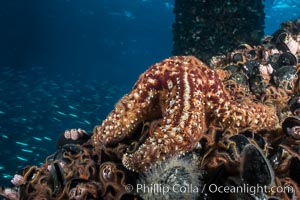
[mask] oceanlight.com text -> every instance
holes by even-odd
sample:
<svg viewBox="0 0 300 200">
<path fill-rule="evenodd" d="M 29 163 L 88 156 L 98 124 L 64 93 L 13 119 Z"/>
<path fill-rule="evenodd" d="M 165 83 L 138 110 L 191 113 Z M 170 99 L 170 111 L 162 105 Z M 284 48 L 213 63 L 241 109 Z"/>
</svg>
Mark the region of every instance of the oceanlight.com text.
<svg viewBox="0 0 300 200">
<path fill-rule="evenodd" d="M 260 193 L 293 193 L 295 189 L 291 186 L 270 186 L 272 187 L 265 186 L 255 185 L 257 186 L 252 186 L 248 184 L 244 184 L 239 186 L 219 186 L 215 184 L 209 184 L 211 185 L 204 184 L 200 186 L 189 184 L 182 185 L 176 184 L 172 185 L 156 184 L 137 184 L 134 188 L 134 186 L 129 184 L 124 188 L 129 192 L 135 191 L 138 193 L 146 193 L 159 194 L 164 195 L 168 193 L 202 193 L 206 192 L 213 193 L 246 193 L 254 195 Z"/>
</svg>

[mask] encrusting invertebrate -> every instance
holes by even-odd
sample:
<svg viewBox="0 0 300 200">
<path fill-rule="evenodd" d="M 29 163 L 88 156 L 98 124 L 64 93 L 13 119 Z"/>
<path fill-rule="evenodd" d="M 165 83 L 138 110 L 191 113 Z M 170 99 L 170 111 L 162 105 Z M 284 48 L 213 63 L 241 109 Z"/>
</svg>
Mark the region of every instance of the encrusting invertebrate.
<svg viewBox="0 0 300 200">
<path fill-rule="evenodd" d="M 126 95 L 117 103 L 115 108 L 103 122 L 101 126 L 96 126 L 92 138 L 93 144 L 95 148 L 104 146 L 116 143 L 130 136 L 138 125 L 145 120 L 161 119 L 149 134 L 145 141 L 136 152 L 131 154 L 125 153 L 122 162 L 129 169 L 135 171 L 143 171 L 155 163 L 177 154 L 182 154 L 192 150 L 200 140 L 206 137 L 207 125 L 213 123 L 223 128 L 229 128 L 235 130 L 247 127 L 252 131 L 256 131 L 264 129 L 271 130 L 275 128 L 278 123 L 278 119 L 274 108 L 269 106 L 251 102 L 243 103 L 238 103 L 232 100 L 225 89 L 217 73 L 206 66 L 203 62 L 192 56 L 174 56 L 151 66 L 148 70 L 141 75 L 130 93 Z"/>
</svg>

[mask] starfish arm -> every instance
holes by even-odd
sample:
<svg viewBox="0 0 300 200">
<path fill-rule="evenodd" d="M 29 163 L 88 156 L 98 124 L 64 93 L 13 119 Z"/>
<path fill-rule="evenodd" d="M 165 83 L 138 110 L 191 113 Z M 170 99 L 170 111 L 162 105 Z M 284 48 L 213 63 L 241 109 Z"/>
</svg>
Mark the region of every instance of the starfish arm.
<svg viewBox="0 0 300 200">
<path fill-rule="evenodd" d="M 160 115 L 160 111 L 157 105 L 157 95 L 160 85 L 158 76 L 154 74 L 156 69 L 155 64 L 139 77 L 138 81 L 133 88 L 130 93 L 121 98 L 115 106 L 114 110 L 110 113 L 100 126 L 96 126 L 93 131 L 92 139 L 94 146 L 103 145 L 107 145 L 118 142 L 122 140 L 126 137 L 133 133 L 136 127 L 144 120 L 154 118 Z"/>
<path fill-rule="evenodd" d="M 222 124 L 223 127 L 237 130 L 248 127 L 247 128 L 252 131 L 267 130 L 274 130 L 279 121 L 277 116 L 275 107 L 264 105 L 260 103 L 255 103 L 251 101 L 244 102 L 240 103 L 231 100 L 223 85 L 220 80 L 213 71 L 208 80 L 214 80 L 209 82 L 209 90 L 207 94 L 207 98 L 206 109 L 211 111 L 212 114 L 215 118 L 215 122 Z"/>
<path fill-rule="evenodd" d="M 162 119 L 160 123 L 156 123 L 149 132 L 149 136 L 136 152 L 132 154 L 125 154 L 122 161 L 124 165 L 129 169 L 135 171 L 143 171 L 149 168 L 152 164 L 166 159 L 175 155 L 179 155 L 185 153 L 194 149 L 203 133 L 206 131 L 205 119 L 205 115 L 203 115 L 202 108 L 198 110 L 201 112 L 191 112 L 189 116 L 189 122 L 182 121 L 172 120 L 172 117 L 180 112 L 180 110 L 177 110 L 167 115 Z M 171 110 L 173 109 L 167 106 L 167 110 Z"/>
<path fill-rule="evenodd" d="M 139 148 L 137 151 L 131 154 L 126 153 L 123 157 L 122 162 L 125 167 L 130 170 L 138 172 L 144 171 L 150 168 L 153 163 L 157 163 L 173 156 L 177 154 L 181 154 L 190 151 L 194 148 L 196 144 L 194 141 L 192 144 L 188 137 L 185 137 L 184 134 L 177 134 L 173 136 L 171 129 L 166 135 L 160 134 L 165 132 L 158 127 L 154 131 L 154 135 L 147 138 L 143 144 Z"/>
<path fill-rule="evenodd" d="M 166 107 L 165 113 L 167 113 L 159 123 L 155 122 L 155 124 L 149 132 L 149 137 L 145 141 L 139 148 L 138 150 L 131 154 L 126 153 L 123 157 L 122 161 L 124 166 L 128 169 L 139 172 L 147 170 L 153 163 L 157 163 L 171 157 L 175 155 L 180 155 L 185 153 L 194 149 L 203 134 L 206 130 L 205 120 L 205 116 L 203 114 L 203 107 L 199 108 L 198 112 L 190 112 L 188 118 L 183 117 L 178 119 L 174 118 L 174 116 L 179 115 L 180 109 L 175 109 L 174 111 L 174 106 L 170 105 Z"/>
</svg>

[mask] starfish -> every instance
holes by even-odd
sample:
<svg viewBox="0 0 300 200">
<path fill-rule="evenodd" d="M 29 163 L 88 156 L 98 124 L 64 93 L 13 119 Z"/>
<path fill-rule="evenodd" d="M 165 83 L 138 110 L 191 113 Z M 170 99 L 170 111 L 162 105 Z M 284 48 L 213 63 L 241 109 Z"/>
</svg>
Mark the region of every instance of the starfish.
<svg viewBox="0 0 300 200">
<path fill-rule="evenodd" d="M 272 130 L 278 122 L 275 108 L 254 102 L 238 103 L 232 100 L 225 89 L 220 78 L 216 72 L 208 67 L 203 62 L 192 56 L 174 56 L 153 65 L 141 75 L 131 91 L 119 100 L 114 109 L 102 123 L 100 126 L 95 126 L 92 141 L 95 148 L 119 142 L 125 139 L 131 135 L 139 124 L 146 120 L 160 119 L 138 150 L 132 154 L 124 153 L 122 161 L 124 166 L 133 171 L 141 172 L 147 170 L 150 166 L 174 155 L 185 153 L 194 149 L 200 140 L 205 137 L 209 123 L 216 123 L 224 128 L 241 129 L 247 127 L 254 131 L 265 129 Z"/>
</svg>

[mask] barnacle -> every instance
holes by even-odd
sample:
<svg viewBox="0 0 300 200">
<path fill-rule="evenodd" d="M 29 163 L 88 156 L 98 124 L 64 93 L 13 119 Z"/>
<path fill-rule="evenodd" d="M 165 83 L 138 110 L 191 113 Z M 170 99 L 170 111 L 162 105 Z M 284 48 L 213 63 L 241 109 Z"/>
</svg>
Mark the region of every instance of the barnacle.
<svg viewBox="0 0 300 200">
<path fill-rule="evenodd" d="M 289 117 L 285 119 L 282 125 L 284 131 L 287 135 L 288 136 L 293 137 L 295 139 L 299 140 L 300 138 L 300 118 L 298 117 Z"/>
<path fill-rule="evenodd" d="M 99 183 L 91 181 L 87 182 L 80 182 L 80 180 L 75 180 L 77 181 L 72 181 L 71 185 L 72 184 L 73 184 L 77 185 L 75 186 L 70 187 L 70 190 L 68 194 L 68 198 L 71 200 L 75 200 L 90 199 L 100 199 L 100 195 L 99 194 L 101 190 L 101 188 L 99 185 Z M 79 183 L 74 183 L 77 182 Z"/>
</svg>

